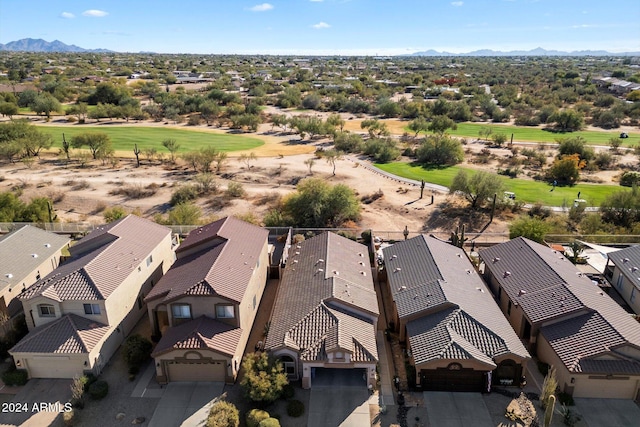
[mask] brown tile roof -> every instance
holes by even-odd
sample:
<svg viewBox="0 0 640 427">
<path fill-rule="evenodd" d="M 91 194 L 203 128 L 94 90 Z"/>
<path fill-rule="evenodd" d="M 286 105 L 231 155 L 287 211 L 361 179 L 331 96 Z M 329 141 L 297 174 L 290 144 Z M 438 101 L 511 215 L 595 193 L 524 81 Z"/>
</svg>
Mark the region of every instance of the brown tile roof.
<svg viewBox="0 0 640 427">
<path fill-rule="evenodd" d="M 518 303 L 525 302 L 522 306 L 527 316 L 543 321 L 568 316 L 568 320 L 552 324 L 541 329 L 544 336 L 554 342 L 552 346 L 566 365 L 569 370 L 581 369 L 582 360 L 598 351 L 609 352 L 609 356 L 620 357 L 615 348 L 626 345 L 640 348 L 640 328 L 637 322 L 614 301 L 557 251 L 524 238 L 520 237 L 486 249 L 482 249 L 479 253 L 486 266 L 512 300 Z M 529 299 L 533 293 L 538 302 L 537 306 Z"/>
<path fill-rule="evenodd" d="M 233 356 L 239 343 L 242 333 L 242 329 L 227 324 L 206 316 L 202 316 L 177 326 L 168 329 L 156 347 L 152 356 L 156 357 L 174 350 L 183 349 L 209 349 L 229 356 Z"/>
<path fill-rule="evenodd" d="M 640 374 L 640 361 L 621 357 L 617 361 L 592 359 L 598 356 L 612 351 L 618 346 L 626 344 L 626 340 L 597 312 L 592 312 L 580 316 L 571 318 L 567 320 L 542 327 L 541 332 L 556 353 L 570 372 L 622 374 L 629 373 Z"/>
<path fill-rule="evenodd" d="M 375 325 L 366 319 L 370 316 L 377 317 L 379 312 L 371 275 L 367 247 L 332 233 L 323 233 L 291 247 L 288 260 L 278 292 L 272 313 L 270 330 L 265 344 L 267 348 L 289 347 L 301 351 L 300 360 L 326 360 L 326 352 L 340 348 L 352 353 L 353 360 L 372 361 L 378 360 L 375 339 Z"/>
<path fill-rule="evenodd" d="M 39 353 L 68 354 L 89 353 L 110 330 L 109 326 L 84 318 L 74 314 L 67 314 L 56 320 L 33 329 L 17 344 L 10 351 L 12 354 L 17 353 Z"/>
<path fill-rule="evenodd" d="M 146 301 L 162 298 L 164 303 L 186 295 L 218 295 L 236 302 L 241 301 L 263 248 L 267 241 L 269 231 L 232 217 L 227 217 L 192 231 L 176 251 L 178 259 L 146 297 Z M 195 250 L 195 253 L 189 252 L 185 255 L 187 249 Z"/>
<path fill-rule="evenodd" d="M 20 294 L 19 298 L 24 301 L 41 295 L 58 301 L 73 300 L 89 300 L 106 299 L 124 280 L 133 270 L 138 267 L 165 238 L 170 235 L 171 230 L 148 220 L 133 215 L 129 216 L 97 229 L 78 242 L 71 250 L 72 258 Z"/>
<path fill-rule="evenodd" d="M 383 249 L 385 267 L 387 271 L 388 281 L 400 317 L 410 318 L 407 324 L 407 332 L 416 365 L 439 359 L 475 359 L 492 367 L 496 366 L 492 358 L 510 353 L 526 359 L 530 356 L 495 302 L 489 290 L 475 271 L 474 267 L 461 249 L 431 237 L 421 235 Z"/>
<path fill-rule="evenodd" d="M 19 285 L 21 290 L 24 279 L 51 256 L 69 244 L 70 238 L 54 234 L 30 225 L 26 225 L 0 238 L 0 292 L 5 287 L 13 287 Z"/>
</svg>

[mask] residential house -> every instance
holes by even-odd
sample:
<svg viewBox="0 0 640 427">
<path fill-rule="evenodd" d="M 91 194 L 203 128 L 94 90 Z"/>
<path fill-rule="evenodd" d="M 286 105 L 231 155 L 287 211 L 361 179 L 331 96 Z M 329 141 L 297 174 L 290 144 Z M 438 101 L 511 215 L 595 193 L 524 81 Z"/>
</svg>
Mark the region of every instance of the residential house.
<svg viewBox="0 0 640 427">
<path fill-rule="evenodd" d="M 155 359 L 157 379 L 161 384 L 173 381 L 220 381 L 233 382 L 236 378 L 253 323 L 265 288 L 269 268 L 268 231 L 232 217 L 227 217 L 191 231 L 176 251 L 177 261 L 147 297 L 148 310 L 154 334 L 162 336 L 152 355 Z"/>
<path fill-rule="evenodd" d="M 374 384 L 378 356 L 376 344 L 376 326 L 379 313 L 377 298 L 373 283 L 367 247 L 337 234 L 327 232 L 292 245 L 278 290 L 270 321 L 270 327 L 264 348 L 281 360 L 290 379 L 302 379 L 302 388 L 310 388 L 314 382 L 330 381 L 330 377 L 341 376 L 348 377 L 364 386 Z"/>
<path fill-rule="evenodd" d="M 18 367 L 26 369 L 32 378 L 71 378 L 78 374 L 89 372 L 98 374 L 146 311 L 143 298 L 173 262 L 171 230 L 165 227 L 133 215 L 129 216 L 94 230 L 70 248 L 71 258 L 17 296 L 22 302 L 28 327 L 30 332 L 9 351 Z"/>
<path fill-rule="evenodd" d="M 51 233 L 30 225 L 26 225 L 0 238 L 0 316 L 12 317 L 22 310 L 22 304 L 16 297 L 22 291 L 58 267 L 64 249 L 69 247 L 70 238 Z"/>
<path fill-rule="evenodd" d="M 613 286 L 635 314 L 640 314 L 640 299 L 638 294 L 640 293 L 640 245 L 628 247 L 624 249 L 608 253 L 608 260 L 606 270 L 606 275 Z"/>
<path fill-rule="evenodd" d="M 402 341 L 406 340 L 412 363 L 417 370 L 416 385 L 424 390 L 477 392 L 490 390 L 491 385 L 520 385 L 524 366 L 530 356 L 493 299 L 489 291 L 462 249 L 432 237 L 421 235 L 399 242 L 383 249 L 384 273 L 394 305 L 393 316 Z"/>
<path fill-rule="evenodd" d="M 559 389 L 576 397 L 636 399 L 640 381 L 640 324 L 558 251 L 522 237 L 518 238 L 479 251 L 484 270 L 484 277 L 505 315 L 519 336 L 529 346 L 529 350 L 542 361 L 556 367 Z"/>
</svg>

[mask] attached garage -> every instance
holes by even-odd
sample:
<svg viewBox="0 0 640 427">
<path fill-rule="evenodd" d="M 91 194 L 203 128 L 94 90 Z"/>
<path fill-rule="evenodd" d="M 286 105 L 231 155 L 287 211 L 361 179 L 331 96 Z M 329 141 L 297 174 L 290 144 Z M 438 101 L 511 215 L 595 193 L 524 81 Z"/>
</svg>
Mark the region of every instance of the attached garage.
<svg viewBox="0 0 640 427">
<path fill-rule="evenodd" d="M 225 381 L 226 375 L 226 367 L 227 363 L 224 361 L 202 361 L 198 360 L 188 361 L 170 361 L 163 362 L 166 364 L 166 371 L 168 375 L 168 381 L 197 381 L 202 382 Z"/>
<path fill-rule="evenodd" d="M 331 368 L 311 367 L 311 386 L 314 387 L 324 386 L 339 387 L 367 387 L 367 368 L 350 368 L 346 369 L 338 368 Z"/>
<path fill-rule="evenodd" d="M 68 356 L 34 356 L 29 358 L 24 359 L 31 378 L 72 378 L 76 375 L 82 375 L 83 371 L 82 361 L 77 359 L 73 359 Z"/>
<path fill-rule="evenodd" d="M 428 370 L 424 369 L 420 371 L 421 379 L 420 383 L 423 390 L 428 391 L 475 392 L 482 392 L 485 386 L 486 382 L 485 372 L 461 368 L 453 370 L 446 368 Z"/>
</svg>

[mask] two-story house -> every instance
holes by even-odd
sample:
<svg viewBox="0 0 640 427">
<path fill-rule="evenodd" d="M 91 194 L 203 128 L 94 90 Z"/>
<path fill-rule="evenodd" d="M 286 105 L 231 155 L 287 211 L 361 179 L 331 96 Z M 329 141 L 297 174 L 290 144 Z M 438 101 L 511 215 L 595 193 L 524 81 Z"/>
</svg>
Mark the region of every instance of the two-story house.
<svg viewBox="0 0 640 427">
<path fill-rule="evenodd" d="M 420 235 L 405 241 L 399 242 L 383 249 L 384 268 L 381 277 L 386 277 L 390 294 L 394 304 L 393 317 L 401 339 L 406 340 L 416 372 L 416 385 L 424 390 L 478 392 L 490 390 L 492 385 L 519 385 L 525 363 L 531 357 L 503 315 L 482 280 L 462 249 L 431 237 Z"/>
<path fill-rule="evenodd" d="M 71 378 L 78 374 L 89 372 L 98 374 L 146 311 L 143 301 L 144 297 L 173 262 L 171 230 L 148 220 L 131 215 L 94 230 L 70 248 L 71 258 L 18 296 L 23 305 L 29 333 L 9 351 L 18 367 L 27 370 L 31 378 Z"/>
<path fill-rule="evenodd" d="M 309 388 L 315 383 L 331 383 L 331 377 L 350 378 L 363 386 L 375 384 L 375 374 L 378 357 L 376 342 L 376 328 L 379 311 L 376 293 L 374 289 L 367 247 L 337 234 L 327 232 L 292 245 L 273 308 L 265 348 L 281 360 L 289 379 L 302 379 L 302 388 Z"/>
<path fill-rule="evenodd" d="M 177 261 L 146 298 L 151 323 L 155 336 L 162 335 L 152 355 L 155 360 L 157 380 L 162 383 L 173 381 L 220 381 L 233 382 L 236 378 L 253 323 L 265 288 L 269 268 L 268 231 L 232 217 L 227 217 L 192 231 L 176 250 Z"/>
<path fill-rule="evenodd" d="M 640 314 L 640 245 L 637 245 L 613 252 L 607 254 L 608 258 L 606 272 L 612 285 L 633 311 L 636 314 Z"/>
<path fill-rule="evenodd" d="M 558 251 L 522 237 L 479 251 L 485 279 L 503 312 L 520 338 L 528 345 L 530 351 L 543 362 L 555 366 L 559 389 L 576 397 L 636 399 L 640 386 L 640 328 L 637 321 L 614 301 Z"/>
<path fill-rule="evenodd" d="M 36 227 L 26 225 L 0 238 L 0 314 L 10 317 L 22 310 L 22 303 L 15 298 L 25 289 L 58 267 L 64 249 L 68 247 L 70 241 L 68 237 L 48 232 Z"/>
</svg>

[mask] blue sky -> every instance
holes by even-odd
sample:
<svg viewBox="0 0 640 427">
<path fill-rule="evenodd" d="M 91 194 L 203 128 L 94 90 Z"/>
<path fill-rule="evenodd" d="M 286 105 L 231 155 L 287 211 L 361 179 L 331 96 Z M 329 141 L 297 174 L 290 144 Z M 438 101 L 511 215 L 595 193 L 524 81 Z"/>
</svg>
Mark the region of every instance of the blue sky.
<svg viewBox="0 0 640 427">
<path fill-rule="evenodd" d="M 50 41 L 57 40 L 87 48 L 101 48 L 129 52 L 150 51 L 164 53 L 233 53 L 377 55 L 403 54 L 430 49 L 459 53 L 480 49 L 508 50 L 541 48 L 563 50 L 607 50 L 613 52 L 640 51 L 640 0 L 477 0 L 455 1 L 429 0 L 201 0 L 176 1 L 152 0 L 0 0 L 0 43 L 26 38 L 40 38 Z"/>
</svg>

